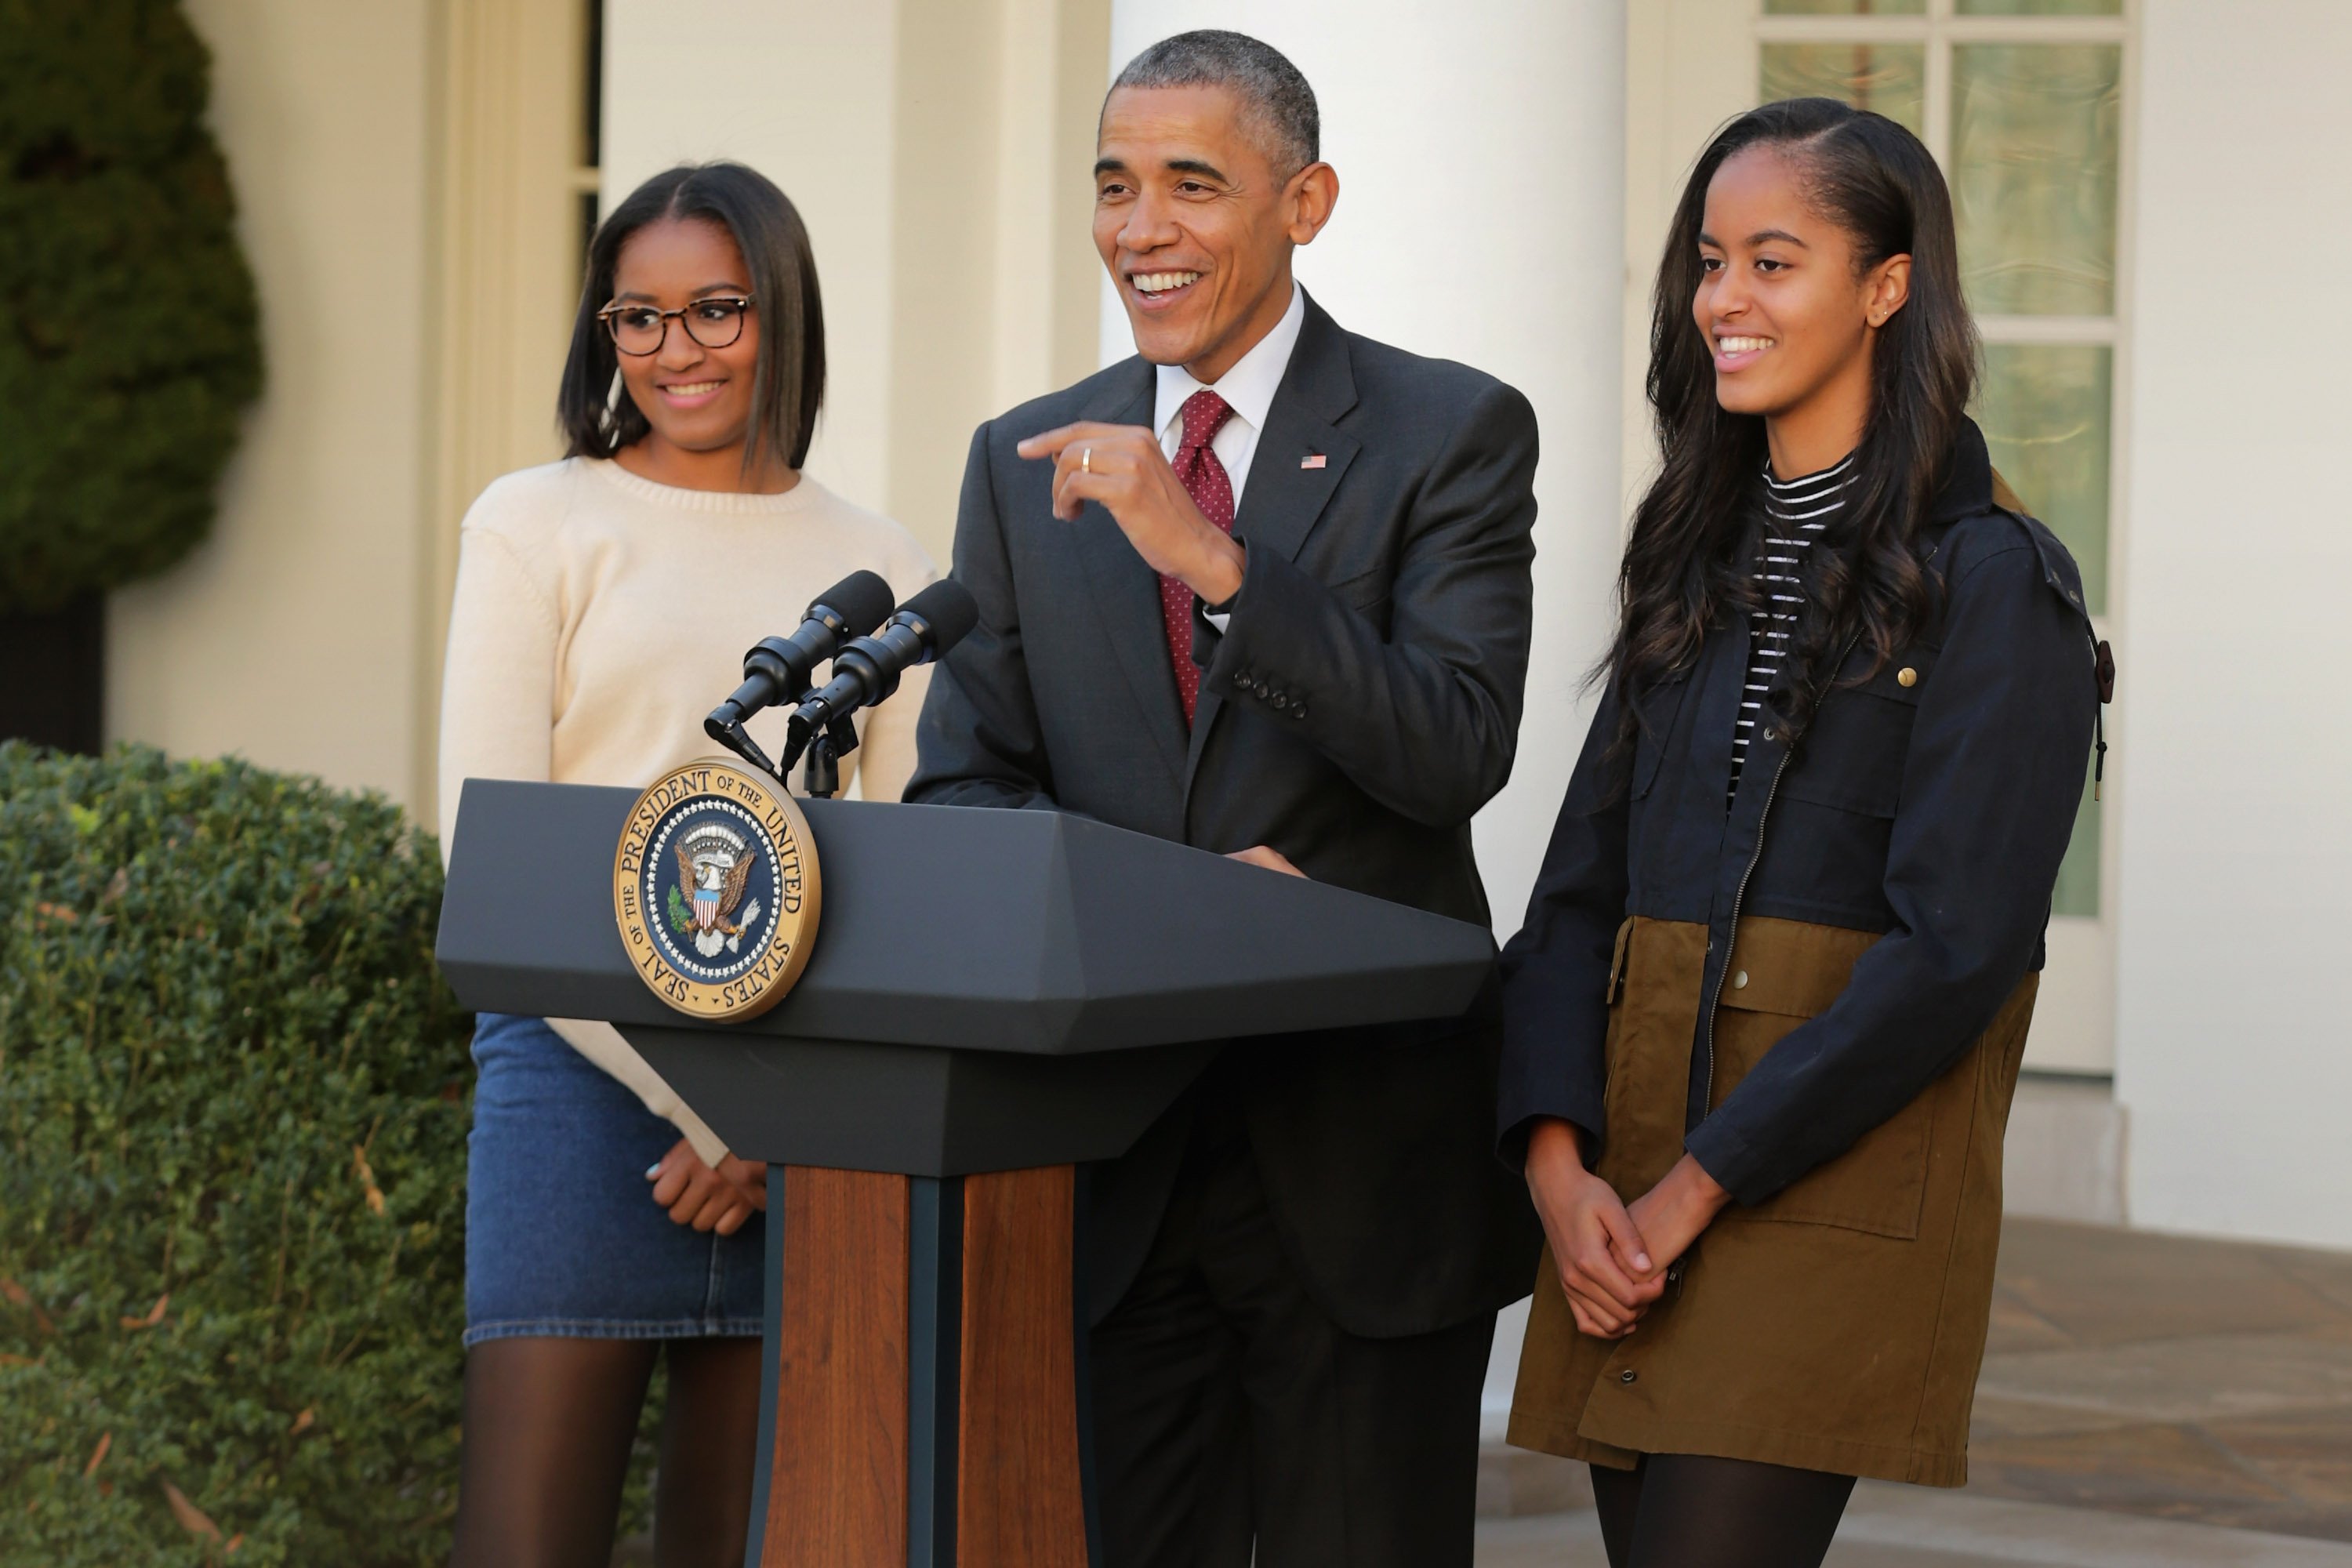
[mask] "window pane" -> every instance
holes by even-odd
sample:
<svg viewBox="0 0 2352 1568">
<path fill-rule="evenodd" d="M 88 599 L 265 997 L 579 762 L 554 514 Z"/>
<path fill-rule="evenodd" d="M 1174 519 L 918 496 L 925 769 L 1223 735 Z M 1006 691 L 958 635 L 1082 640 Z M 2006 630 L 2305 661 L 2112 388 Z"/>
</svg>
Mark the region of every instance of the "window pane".
<svg viewBox="0 0 2352 1568">
<path fill-rule="evenodd" d="M 1977 411 L 1995 466 L 2032 514 L 2047 523 L 2072 552 L 2082 572 L 2087 605 L 2093 614 L 2104 614 L 2106 606 L 2112 350 L 2105 345 L 1991 344 L 1985 351 L 1985 374 Z"/>
<path fill-rule="evenodd" d="M 1924 127 L 1925 54 L 1923 47 L 1861 44 L 1766 44 L 1761 50 L 1760 89 L 1763 102 L 1800 97 L 1828 97 L 1879 112 L 1919 134 Z"/>
<path fill-rule="evenodd" d="M 1952 184 L 1964 279 L 1974 310 L 1991 314 L 2110 314 L 2113 310 L 2120 125 L 2120 48 L 2111 45 L 1960 45 L 1953 50 Z"/>
<path fill-rule="evenodd" d="M 1847 16 L 1889 15 L 1924 15 L 1926 0 L 1767 0 L 1764 9 L 1767 15 L 1826 15 Z"/>
<path fill-rule="evenodd" d="M 2121 0 L 1958 0 L 1956 13 L 1965 16 L 2114 16 L 2121 14 Z"/>
<path fill-rule="evenodd" d="M 2093 798 L 2093 785 L 2087 775 L 2073 835 L 2060 869 L 2053 894 L 2053 913 L 2096 919 L 2100 912 L 2100 886 L 2101 804 Z"/>
</svg>

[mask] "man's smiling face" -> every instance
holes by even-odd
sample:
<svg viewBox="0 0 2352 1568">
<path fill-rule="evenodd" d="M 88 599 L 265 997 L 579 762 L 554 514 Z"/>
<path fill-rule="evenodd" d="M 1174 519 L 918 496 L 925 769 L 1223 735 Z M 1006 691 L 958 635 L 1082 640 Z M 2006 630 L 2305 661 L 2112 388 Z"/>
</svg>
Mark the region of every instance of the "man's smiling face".
<svg viewBox="0 0 2352 1568">
<path fill-rule="evenodd" d="M 1272 162 L 1267 142 L 1237 93 L 1220 86 L 1117 89 L 1105 103 L 1098 137 L 1094 238 L 1127 311 L 1139 352 L 1151 363 L 1186 366 L 1202 383 L 1213 383 L 1278 321 L 1290 301 L 1290 250 L 1315 236 L 1337 195 L 1336 175 L 1322 163 L 1286 174 Z"/>
</svg>

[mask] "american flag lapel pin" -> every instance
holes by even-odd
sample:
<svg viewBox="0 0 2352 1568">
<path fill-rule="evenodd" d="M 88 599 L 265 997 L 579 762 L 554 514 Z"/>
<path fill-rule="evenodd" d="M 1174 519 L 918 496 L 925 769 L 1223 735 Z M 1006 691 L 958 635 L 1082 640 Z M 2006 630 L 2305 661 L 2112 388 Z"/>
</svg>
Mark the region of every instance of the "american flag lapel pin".
<svg viewBox="0 0 2352 1568">
<path fill-rule="evenodd" d="M 1303 457 L 1299 466 L 1303 470 L 1324 469 L 1327 465 L 1327 458 L 1324 454 L 1315 453 Z"/>
</svg>

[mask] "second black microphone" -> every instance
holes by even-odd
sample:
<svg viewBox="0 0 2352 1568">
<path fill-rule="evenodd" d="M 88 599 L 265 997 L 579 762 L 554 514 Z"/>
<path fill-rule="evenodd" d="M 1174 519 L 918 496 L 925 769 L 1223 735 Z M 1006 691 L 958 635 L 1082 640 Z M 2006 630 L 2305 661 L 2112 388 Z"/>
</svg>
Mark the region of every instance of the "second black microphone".
<svg viewBox="0 0 2352 1568">
<path fill-rule="evenodd" d="M 894 694 L 905 670 L 935 660 L 954 647 L 977 624 L 978 607 L 969 592 L 952 580 L 940 580 L 917 593 L 873 635 L 853 640 L 835 653 L 832 680 L 803 700 L 791 716 L 783 766 L 789 767 L 820 729 Z"/>
</svg>

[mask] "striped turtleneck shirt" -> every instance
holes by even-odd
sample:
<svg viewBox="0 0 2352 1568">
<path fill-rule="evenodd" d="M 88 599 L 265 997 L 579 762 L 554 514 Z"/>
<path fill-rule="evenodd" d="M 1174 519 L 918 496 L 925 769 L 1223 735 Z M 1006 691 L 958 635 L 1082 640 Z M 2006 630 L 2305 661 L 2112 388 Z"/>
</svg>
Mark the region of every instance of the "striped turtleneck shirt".
<svg viewBox="0 0 2352 1568">
<path fill-rule="evenodd" d="M 1831 527 L 1846 504 L 1845 489 L 1853 476 L 1853 454 L 1821 472 L 1785 481 L 1774 478 L 1768 466 L 1764 473 L 1763 524 L 1755 573 L 1759 608 L 1751 618 L 1751 652 L 1733 744 L 1728 799 L 1735 796 L 1749 745 L 1762 721 L 1765 699 L 1784 668 L 1803 601 L 1811 552 L 1815 541 Z"/>
</svg>

